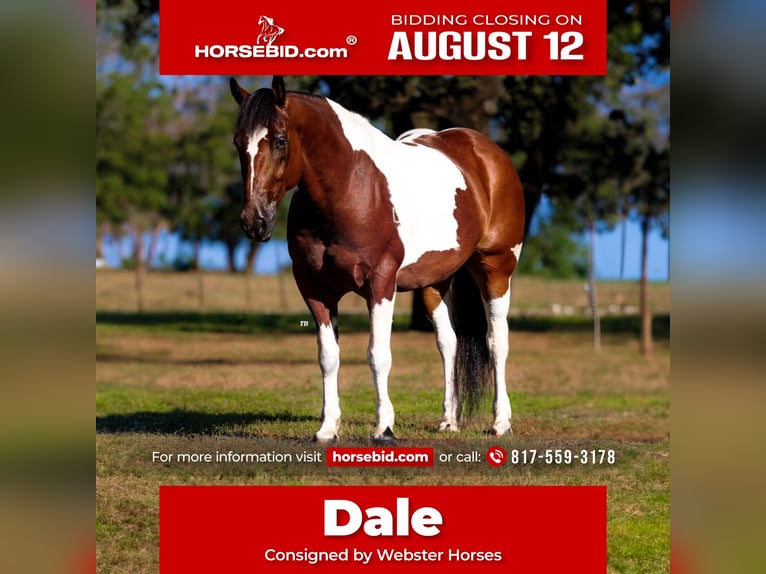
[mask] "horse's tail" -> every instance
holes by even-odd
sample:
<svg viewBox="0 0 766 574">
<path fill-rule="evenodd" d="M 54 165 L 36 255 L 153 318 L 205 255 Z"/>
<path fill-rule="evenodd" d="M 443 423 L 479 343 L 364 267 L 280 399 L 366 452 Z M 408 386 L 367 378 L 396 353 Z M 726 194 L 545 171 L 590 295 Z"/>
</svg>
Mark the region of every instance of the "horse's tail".
<svg viewBox="0 0 766 574">
<path fill-rule="evenodd" d="M 451 288 L 452 310 L 452 317 L 457 339 L 457 349 L 454 370 L 454 377 L 464 413 L 469 416 L 475 412 L 488 388 L 490 379 L 489 362 L 489 352 L 486 341 L 487 327 L 486 315 L 479 288 L 467 268 L 463 267 L 454 276 Z"/>
</svg>

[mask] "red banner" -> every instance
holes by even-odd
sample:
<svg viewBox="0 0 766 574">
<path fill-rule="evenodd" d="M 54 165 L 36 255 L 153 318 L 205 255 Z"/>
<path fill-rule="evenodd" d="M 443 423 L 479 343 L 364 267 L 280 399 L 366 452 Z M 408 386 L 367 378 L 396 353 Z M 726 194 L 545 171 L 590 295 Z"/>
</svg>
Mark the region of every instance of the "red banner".
<svg viewBox="0 0 766 574">
<path fill-rule="evenodd" d="M 321 3 L 299 0 L 265 4 L 248 0 L 163 0 L 160 5 L 160 70 L 161 74 L 200 75 L 342 74 L 347 75 L 470 74 L 597 75 L 606 73 L 606 0 L 576 3 L 565 0 L 519 0 L 508 4 L 484 0 L 467 3 L 462 0 L 399 0 L 369 4 L 348 0 Z"/>
<path fill-rule="evenodd" d="M 592 486 L 570 487 L 451 487 L 219 487 L 177 486 L 160 488 L 160 570 L 162 574 L 228 572 L 281 573 L 322 572 L 345 573 L 435 572 L 469 572 L 604 573 L 606 569 L 606 487 Z"/>
</svg>

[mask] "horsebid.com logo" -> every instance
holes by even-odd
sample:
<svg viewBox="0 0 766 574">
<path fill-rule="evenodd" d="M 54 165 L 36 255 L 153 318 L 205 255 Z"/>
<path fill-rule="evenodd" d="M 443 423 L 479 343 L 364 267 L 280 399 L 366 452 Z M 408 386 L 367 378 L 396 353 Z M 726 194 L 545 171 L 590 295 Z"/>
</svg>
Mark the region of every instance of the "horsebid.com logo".
<svg viewBox="0 0 766 574">
<path fill-rule="evenodd" d="M 275 24 L 273 19 L 267 16 L 261 15 L 258 22 L 261 27 L 261 31 L 256 40 L 258 44 L 265 42 L 267 46 L 271 46 L 271 45 L 277 37 L 283 34 L 285 30 L 279 26 Z"/>
<path fill-rule="evenodd" d="M 261 15 L 258 21 L 260 31 L 254 44 L 213 44 L 195 45 L 195 59 L 211 59 L 234 58 L 246 59 L 269 58 L 297 58 L 320 59 L 343 59 L 348 57 L 348 49 L 344 47 L 308 47 L 302 48 L 292 44 L 284 44 L 274 45 L 275 41 L 285 33 L 285 29 L 277 24 L 274 19 L 265 15 Z M 352 46 L 356 44 L 357 40 L 355 36 L 347 36 L 346 41 L 347 45 Z"/>
</svg>

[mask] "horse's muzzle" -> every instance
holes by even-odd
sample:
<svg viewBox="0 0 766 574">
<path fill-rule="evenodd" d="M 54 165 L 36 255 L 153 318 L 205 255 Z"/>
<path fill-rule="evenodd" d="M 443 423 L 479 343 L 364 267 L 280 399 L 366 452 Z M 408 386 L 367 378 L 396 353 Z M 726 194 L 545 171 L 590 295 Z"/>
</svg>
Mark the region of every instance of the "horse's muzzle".
<svg viewBox="0 0 766 574">
<path fill-rule="evenodd" d="M 249 239 L 260 242 L 268 241 L 271 237 L 274 225 L 274 221 L 269 221 L 265 218 L 253 213 L 248 213 L 242 212 L 240 219 L 241 228 Z"/>
</svg>

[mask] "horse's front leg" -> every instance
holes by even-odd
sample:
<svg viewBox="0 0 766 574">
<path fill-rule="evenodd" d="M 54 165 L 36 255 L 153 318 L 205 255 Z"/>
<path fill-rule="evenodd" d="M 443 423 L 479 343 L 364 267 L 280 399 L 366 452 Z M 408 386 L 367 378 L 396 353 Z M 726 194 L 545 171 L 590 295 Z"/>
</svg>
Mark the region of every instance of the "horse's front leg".
<svg viewBox="0 0 766 574">
<path fill-rule="evenodd" d="M 317 334 L 318 360 L 322 374 L 323 382 L 323 404 L 321 416 L 321 426 L 314 436 L 315 441 L 321 443 L 328 443 L 337 440 L 341 414 L 338 390 L 338 374 L 340 362 L 340 351 L 338 343 L 337 324 L 337 302 L 329 304 L 315 299 L 307 299 L 307 303 L 316 322 Z"/>
<path fill-rule="evenodd" d="M 395 414 L 393 406 L 388 394 L 388 378 L 392 363 L 391 338 L 395 293 L 395 278 L 391 278 L 390 283 L 378 289 L 371 288 L 371 294 L 367 301 L 371 324 L 371 332 L 368 349 L 368 359 L 377 396 L 376 419 L 376 426 L 372 439 L 374 444 L 392 444 L 395 439 L 393 431 Z"/>
</svg>

